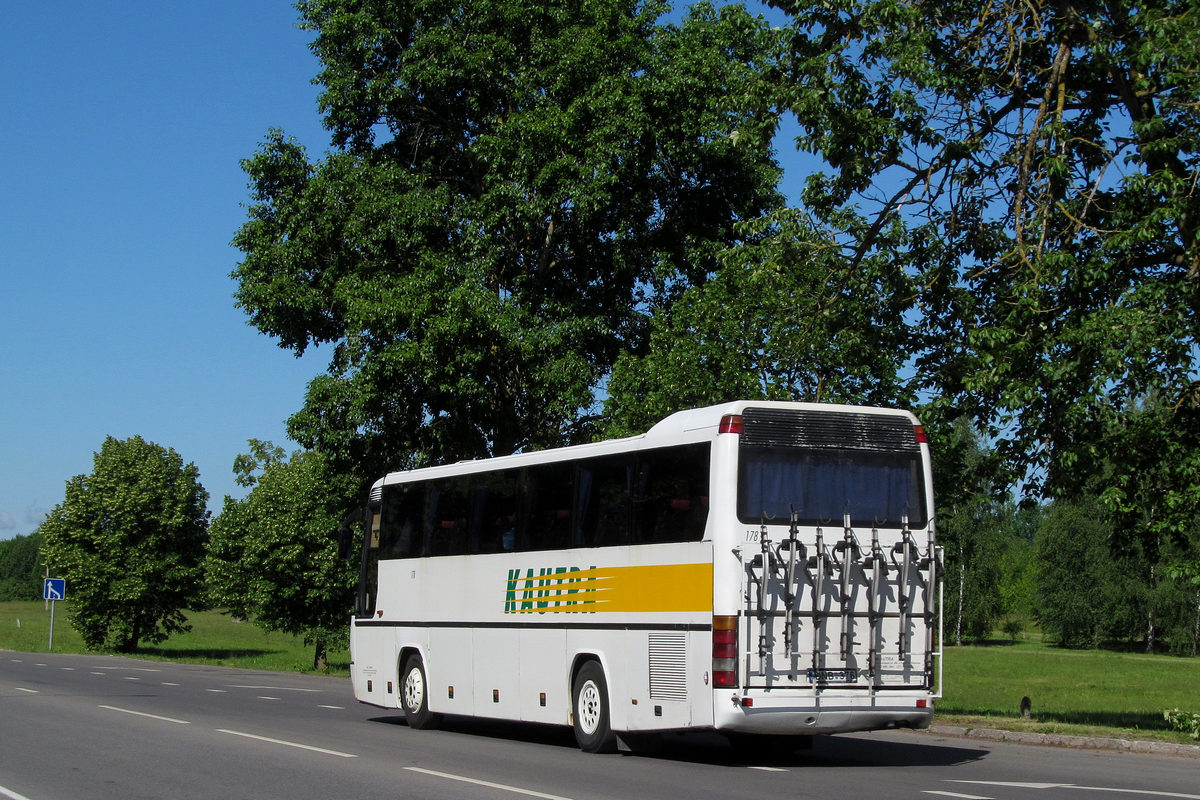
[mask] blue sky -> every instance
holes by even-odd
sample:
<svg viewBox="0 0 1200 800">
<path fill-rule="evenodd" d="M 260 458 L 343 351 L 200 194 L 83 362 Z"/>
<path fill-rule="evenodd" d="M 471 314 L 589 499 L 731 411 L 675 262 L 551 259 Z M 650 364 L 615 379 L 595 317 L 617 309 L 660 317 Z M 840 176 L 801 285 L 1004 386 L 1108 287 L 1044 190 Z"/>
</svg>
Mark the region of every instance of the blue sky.
<svg viewBox="0 0 1200 800">
<path fill-rule="evenodd" d="M 112 3 L 47 0 L 8 5 L 0 35 L 4 79 L 0 87 L 0 148 L 5 160 L 0 195 L 0 538 L 29 533 L 62 497 L 65 480 L 92 470 L 92 458 L 106 437 L 140 436 L 175 450 L 198 467 L 215 514 L 225 494 L 243 494 L 233 481 L 231 463 L 252 436 L 288 446 L 283 421 L 302 404 L 305 385 L 326 363 L 323 349 L 300 361 L 251 327 L 233 305 L 231 272 L 240 255 L 228 244 L 244 218 L 248 191 L 238 160 L 252 155 L 269 127 L 280 127 L 319 155 L 328 145 L 316 108 L 317 88 L 309 82 L 319 68 L 287 0 L 220 0 L 201 4 L 130 1 Z"/>
<path fill-rule="evenodd" d="M 319 156 L 329 145 L 316 108 L 318 89 L 310 82 L 319 69 L 289 0 L 219 0 L 198 5 L 127 0 L 118 4 L 47 0 L 9 5 L 1 31 L 0 146 L 5 162 L 0 193 L 0 540 L 33 532 L 47 511 L 62 501 L 65 481 L 92 471 L 92 458 L 106 437 L 140 436 L 175 451 L 198 467 L 215 515 L 225 494 L 245 495 L 233 481 L 232 462 L 250 438 L 269 439 L 291 450 L 284 421 L 301 406 L 307 381 L 324 369 L 328 353 L 320 348 L 298 359 L 249 326 L 231 299 L 236 285 L 229 276 L 241 255 L 228 244 L 246 216 L 247 180 L 238 162 L 252 155 L 270 127 L 281 128 Z"/>
</svg>

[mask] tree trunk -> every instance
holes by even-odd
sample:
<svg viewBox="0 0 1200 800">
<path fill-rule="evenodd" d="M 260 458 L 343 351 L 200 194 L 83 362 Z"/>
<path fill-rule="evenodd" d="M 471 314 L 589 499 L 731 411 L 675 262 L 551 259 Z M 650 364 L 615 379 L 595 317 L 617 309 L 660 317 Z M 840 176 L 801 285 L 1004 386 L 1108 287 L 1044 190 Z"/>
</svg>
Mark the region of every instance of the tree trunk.
<svg viewBox="0 0 1200 800">
<path fill-rule="evenodd" d="M 327 666 L 327 655 L 325 643 L 323 639 L 318 639 L 315 644 L 313 668 L 316 671 L 324 671 Z"/>
<path fill-rule="evenodd" d="M 958 612 L 956 624 L 956 631 L 955 642 L 957 646 L 962 646 L 962 628 L 964 607 L 965 565 L 961 562 L 962 554 L 962 550 L 960 546 L 960 577 L 958 599 Z"/>
<path fill-rule="evenodd" d="M 1196 615 L 1196 622 L 1193 634 L 1193 643 L 1191 655 L 1194 657 L 1200 654 L 1200 593 L 1197 594 Z"/>
<path fill-rule="evenodd" d="M 136 652 L 137 645 L 141 637 L 142 624 L 140 616 L 134 620 L 132 628 L 128 636 L 122 638 L 115 643 L 114 650 L 119 653 L 128 654 Z"/>
<path fill-rule="evenodd" d="M 1154 564 L 1150 565 L 1150 579 L 1149 584 L 1151 592 L 1149 600 L 1149 606 L 1145 648 L 1145 653 L 1150 653 L 1154 652 L 1155 638 L 1154 601 L 1155 597 L 1154 589 L 1156 588 L 1156 572 Z"/>
</svg>

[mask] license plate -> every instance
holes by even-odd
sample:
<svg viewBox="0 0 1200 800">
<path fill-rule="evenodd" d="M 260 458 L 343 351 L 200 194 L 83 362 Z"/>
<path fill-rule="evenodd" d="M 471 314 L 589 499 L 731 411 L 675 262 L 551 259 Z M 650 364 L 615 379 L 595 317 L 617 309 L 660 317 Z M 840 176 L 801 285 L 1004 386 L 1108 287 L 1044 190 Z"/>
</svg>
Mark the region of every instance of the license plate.
<svg viewBox="0 0 1200 800">
<path fill-rule="evenodd" d="M 807 677 L 810 682 L 822 684 L 839 683 L 857 683 L 858 671 L 855 669 L 824 669 L 817 671 L 810 669 L 807 672 Z"/>
</svg>

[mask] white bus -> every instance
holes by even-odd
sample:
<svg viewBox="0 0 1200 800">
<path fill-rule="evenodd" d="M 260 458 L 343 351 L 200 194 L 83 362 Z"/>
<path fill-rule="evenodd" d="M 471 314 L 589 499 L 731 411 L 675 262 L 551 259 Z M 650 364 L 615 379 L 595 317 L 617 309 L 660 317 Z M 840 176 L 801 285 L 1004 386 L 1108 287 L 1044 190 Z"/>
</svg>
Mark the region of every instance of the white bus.
<svg viewBox="0 0 1200 800">
<path fill-rule="evenodd" d="M 356 699 L 402 712 L 412 728 L 430 727 L 444 714 L 570 725 L 584 751 L 607 751 L 652 732 L 710 729 L 741 741 L 804 746 L 817 734 L 929 725 L 940 690 L 940 554 L 935 544 L 931 472 L 925 435 L 913 414 L 900 410 L 781 402 L 744 401 L 675 413 L 641 436 L 389 474 L 372 486 L 357 605 L 351 628 L 351 670 Z"/>
</svg>

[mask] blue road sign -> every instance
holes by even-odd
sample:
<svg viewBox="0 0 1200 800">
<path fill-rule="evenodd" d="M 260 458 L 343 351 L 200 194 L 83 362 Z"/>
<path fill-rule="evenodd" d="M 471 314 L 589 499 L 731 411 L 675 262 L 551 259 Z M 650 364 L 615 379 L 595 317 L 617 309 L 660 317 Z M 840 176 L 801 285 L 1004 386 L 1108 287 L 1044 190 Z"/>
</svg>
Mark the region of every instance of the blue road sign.
<svg viewBox="0 0 1200 800">
<path fill-rule="evenodd" d="M 65 600 L 65 579 L 57 578 L 45 578 L 44 585 L 43 599 L 48 600 Z"/>
</svg>

